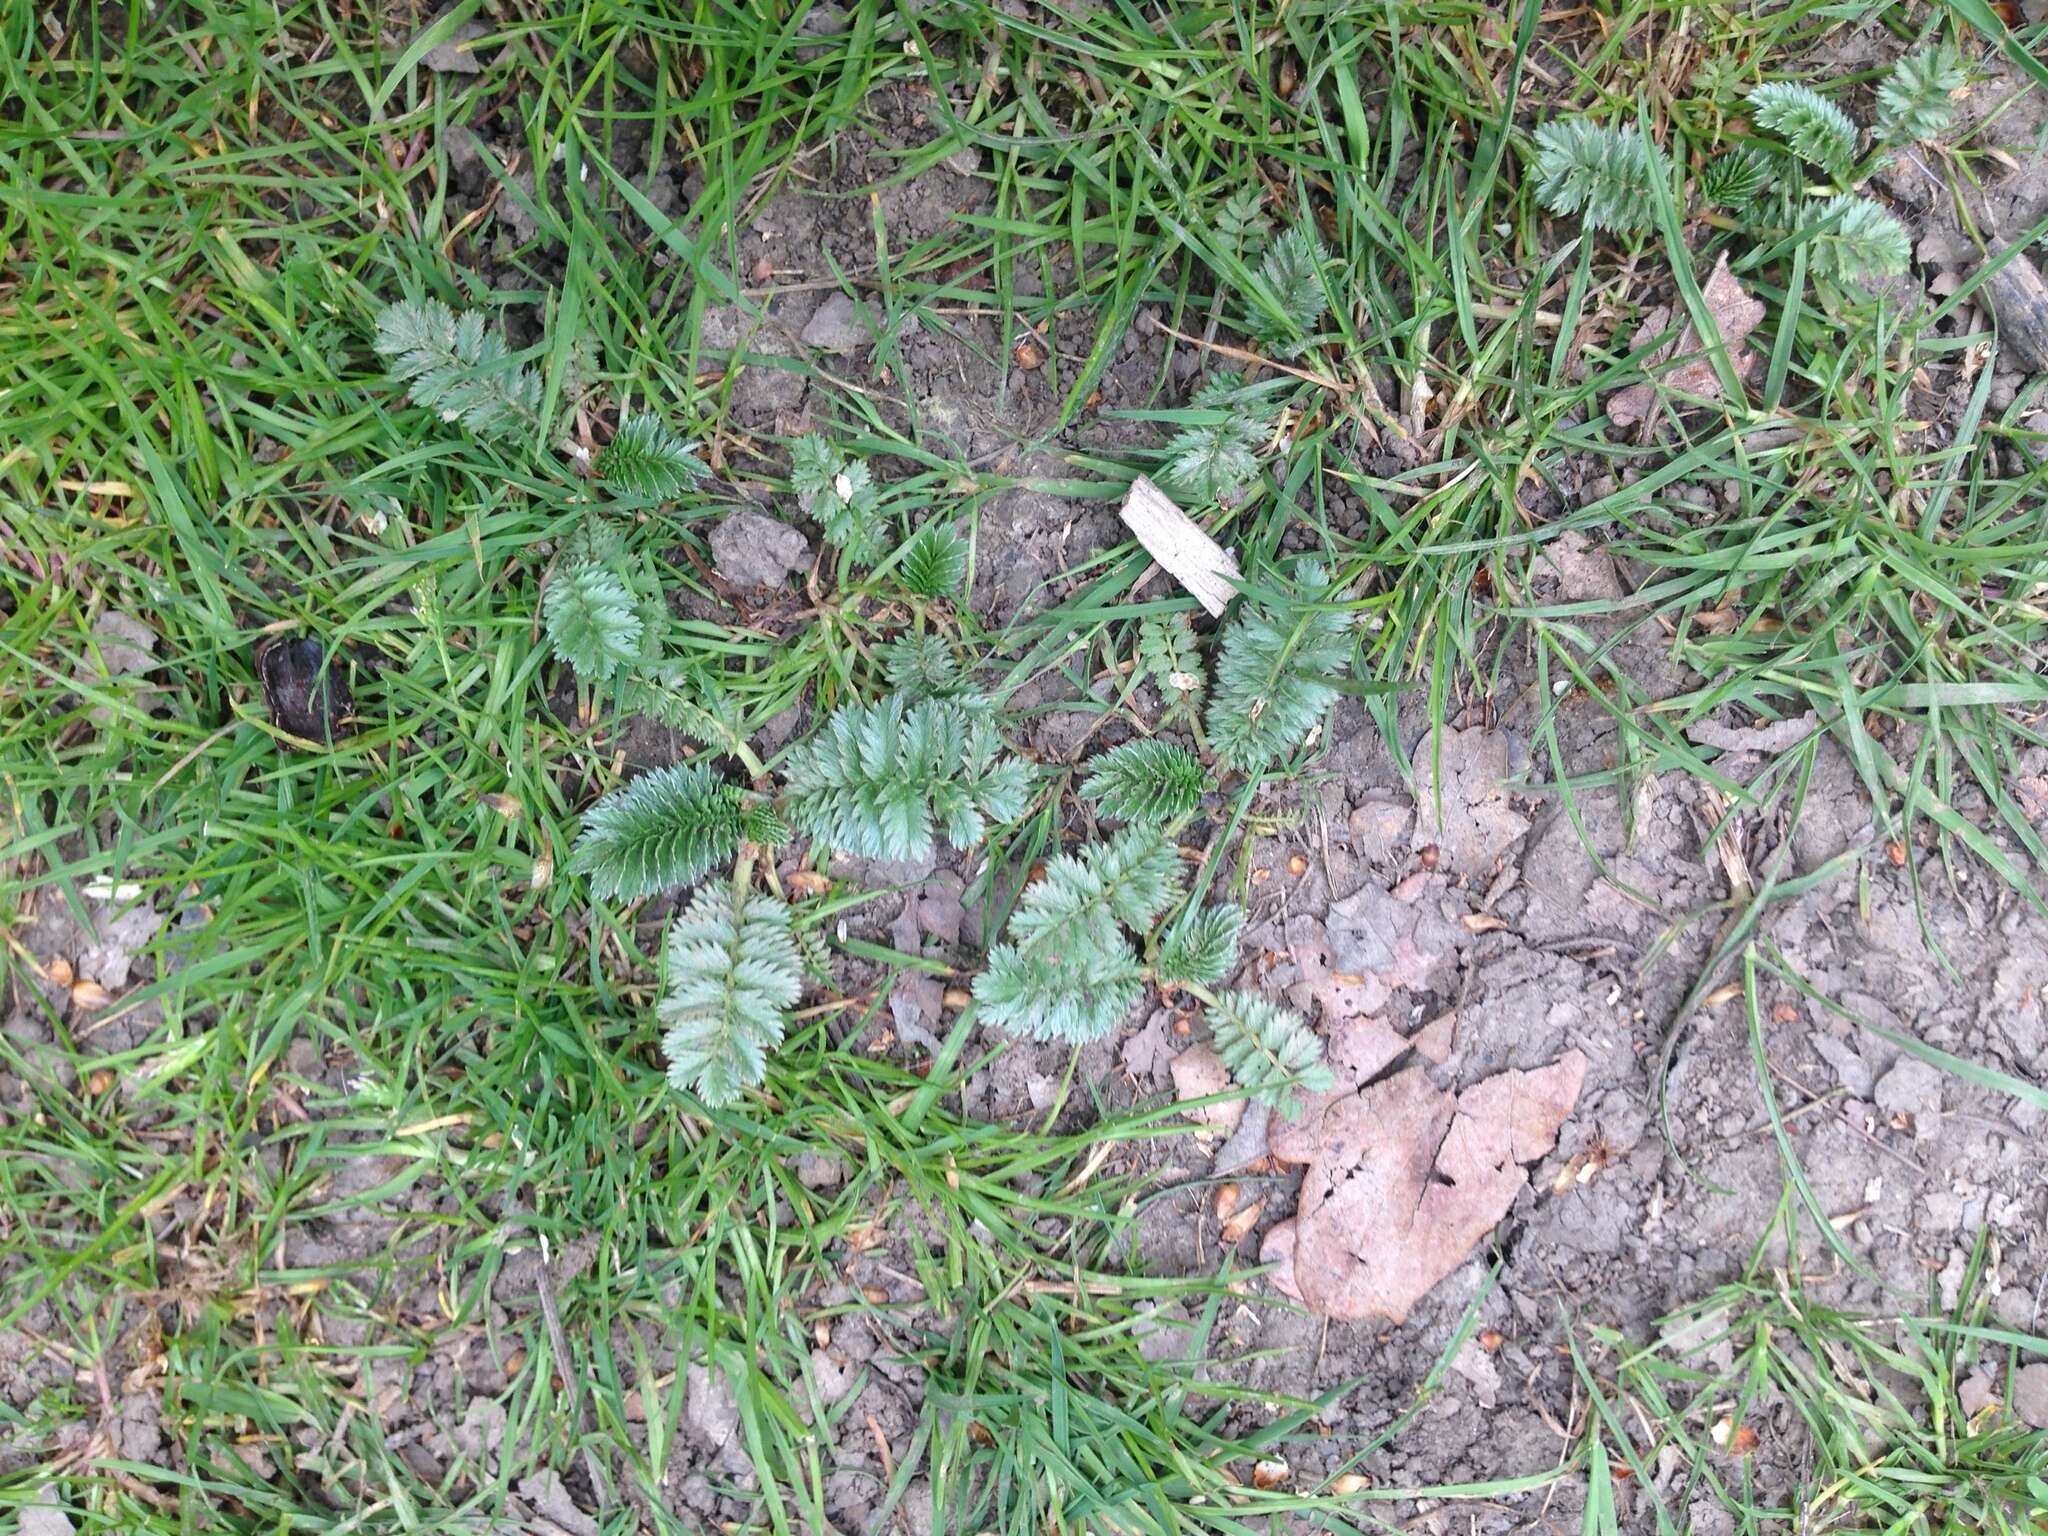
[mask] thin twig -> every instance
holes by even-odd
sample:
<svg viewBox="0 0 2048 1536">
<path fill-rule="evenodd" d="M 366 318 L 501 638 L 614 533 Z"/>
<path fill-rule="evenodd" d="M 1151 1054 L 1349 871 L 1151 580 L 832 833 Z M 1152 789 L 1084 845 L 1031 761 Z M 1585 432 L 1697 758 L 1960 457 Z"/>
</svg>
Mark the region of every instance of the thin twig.
<svg viewBox="0 0 2048 1536">
<path fill-rule="evenodd" d="M 1298 378 L 1343 395 L 1349 395 L 1354 391 L 1355 385 L 1286 364 L 1251 351 L 1217 341 L 1204 342 L 1201 338 L 1181 332 L 1155 318 L 1151 323 L 1157 330 L 1183 342 L 1242 361 L 1266 367 Z"/>
</svg>

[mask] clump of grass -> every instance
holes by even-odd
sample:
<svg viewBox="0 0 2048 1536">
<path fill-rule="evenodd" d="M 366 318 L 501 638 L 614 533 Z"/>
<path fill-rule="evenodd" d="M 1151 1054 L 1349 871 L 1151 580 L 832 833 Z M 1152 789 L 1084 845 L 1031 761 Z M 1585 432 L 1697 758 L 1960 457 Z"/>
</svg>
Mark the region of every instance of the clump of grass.
<svg viewBox="0 0 2048 1536">
<path fill-rule="evenodd" d="M 2048 1438 L 2019 1419 L 2010 1406 L 2013 1375 L 2028 1353 L 2048 1350 L 2048 1340 L 2002 1329 L 1990 1316 L 1986 1237 L 1980 1234 L 1953 1308 L 1868 1316 L 1828 1304 L 1792 1256 L 1765 1262 L 1770 1242 L 1760 1243 L 1745 1274 L 1658 1323 L 1658 1342 L 1632 1346 L 1608 1329 L 1589 1329 L 1573 1356 L 1588 1400 L 1589 1522 L 1613 1520 L 1619 1468 L 1630 1469 L 1632 1498 L 1649 1503 L 1658 1522 L 1685 1519 L 1684 1498 L 1671 1508 L 1659 1472 L 1675 1458 L 1685 1498 L 1710 1497 L 1742 1528 L 1775 1524 L 1806 1530 L 1880 1530 L 2032 1536 L 2048 1481 Z M 1764 1454 L 1803 1469 L 1783 1504 L 1762 1506 L 1748 1468 Z M 1796 1255 L 1798 1231 L 1789 1192 L 1772 1232 Z M 1962 1400 L 1961 1387 L 1973 1375 L 1991 1387 L 1988 1400 L 1973 1412 Z M 1789 1426 L 1797 1445 L 1771 1444 Z"/>
</svg>

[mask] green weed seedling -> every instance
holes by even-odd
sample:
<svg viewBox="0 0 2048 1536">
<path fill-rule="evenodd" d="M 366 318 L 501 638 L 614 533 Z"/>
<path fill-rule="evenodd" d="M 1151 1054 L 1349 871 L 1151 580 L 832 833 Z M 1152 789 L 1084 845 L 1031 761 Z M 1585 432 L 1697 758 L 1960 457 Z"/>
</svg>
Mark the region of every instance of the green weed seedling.
<svg viewBox="0 0 2048 1536">
<path fill-rule="evenodd" d="M 1904 227 L 1882 205 L 1854 191 L 1879 165 L 1906 146 L 1939 137 L 1954 118 L 1954 94 L 1965 78 L 1958 54 L 1945 44 L 1899 60 L 1879 89 L 1879 121 L 1867 152 L 1858 158 L 1863 138 L 1846 112 L 1831 99 L 1803 82 L 1768 82 L 1750 91 L 1746 99 L 1755 127 L 1767 136 L 1735 145 L 1702 170 L 1698 190 L 1706 201 L 1735 213 L 1753 234 L 1811 246 L 1814 271 L 1841 281 L 1877 281 L 1905 271 L 1912 247 Z M 1615 127 L 1577 116 L 1545 123 L 1537 130 L 1535 166 L 1538 202 L 1554 213 L 1579 216 L 1588 228 L 1628 233 L 1650 227 L 1657 204 L 1654 183 L 1669 178 L 1664 154 L 1634 127 Z M 1825 185 L 1808 185 L 1809 173 L 1824 176 Z"/>
<path fill-rule="evenodd" d="M 793 911 L 777 894 L 753 888 L 754 852 L 804 834 L 816 847 L 879 861 L 929 857 L 939 841 L 968 854 L 1025 816 L 1035 775 L 1001 740 L 994 712 L 945 636 L 921 630 L 892 637 L 875 651 L 888 694 L 840 704 L 771 771 L 750 749 L 741 717 L 715 671 L 678 639 L 653 563 L 630 555 L 623 523 L 593 512 L 567 540 L 546 584 L 540 615 L 553 655 L 586 682 L 611 688 L 621 710 L 648 715 L 746 766 L 753 788 L 728 782 L 704 761 L 686 762 L 639 776 L 589 809 L 567 866 L 601 899 L 633 901 L 692 886 L 723 866 L 733 878 L 700 887 L 670 927 L 660 1018 L 670 1083 L 717 1108 L 762 1082 L 801 993 L 801 956 Z M 1217 785 L 1189 748 L 1153 736 L 1099 754 L 1081 788 L 1105 817 L 1128 825 L 1105 841 L 1055 858 L 1028 892 L 972 992 L 985 1020 L 1033 1038 L 1085 1044 L 1123 1023 L 1151 985 L 1187 988 L 1206 1000 L 1216 1047 L 1245 1092 L 1287 1112 L 1295 1089 L 1326 1085 L 1319 1039 L 1299 1015 L 1250 992 L 1210 992 L 1234 970 L 1244 909 L 1188 900 L 1173 836 Z M 1304 561 L 1294 573 L 1300 596 L 1246 607 L 1222 634 L 1206 733 L 1223 768 L 1255 774 L 1302 744 L 1331 707 L 1351 653 L 1349 613 L 1324 604 L 1331 578 L 1322 565 Z M 431 300 L 394 303 L 380 316 L 376 346 L 414 401 L 479 434 L 515 434 L 534 422 L 537 386 L 480 319 Z M 929 521 L 890 554 L 880 491 L 867 464 L 814 432 L 794 441 L 790 487 L 850 567 L 888 562 L 908 596 L 933 602 L 956 593 L 967 575 L 965 543 L 941 521 Z M 1250 478 L 1268 418 L 1264 395 L 1225 375 L 1200 397 L 1216 420 L 1190 427 L 1175 455 L 1176 475 L 1218 497 Z M 593 466 L 600 482 L 630 499 L 661 502 L 683 497 L 706 472 L 689 444 L 656 416 L 628 417 Z M 1268 243 L 1257 273 L 1254 330 L 1278 348 L 1299 343 L 1325 311 L 1322 249 L 1312 235 L 1289 231 Z M 1144 664 L 1190 724 L 1203 677 L 1191 627 L 1162 619 L 1146 632 Z"/>
</svg>

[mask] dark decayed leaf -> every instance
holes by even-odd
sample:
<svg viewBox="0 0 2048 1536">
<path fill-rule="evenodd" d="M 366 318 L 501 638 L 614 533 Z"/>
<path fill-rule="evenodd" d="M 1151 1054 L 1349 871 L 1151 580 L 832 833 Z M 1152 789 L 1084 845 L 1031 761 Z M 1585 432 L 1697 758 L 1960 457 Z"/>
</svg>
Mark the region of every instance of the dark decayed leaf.
<svg viewBox="0 0 2048 1536">
<path fill-rule="evenodd" d="M 352 731 L 353 700 L 339 658 L 331 656 L 324 644 L 314 637 L 302 636 L 273 636 L 259 645 L 255 657 L 256 668 L 275 726 L 287 736 L 308 743 L 332 743 L 337 734 L 345 736 Z"/>
</svg>

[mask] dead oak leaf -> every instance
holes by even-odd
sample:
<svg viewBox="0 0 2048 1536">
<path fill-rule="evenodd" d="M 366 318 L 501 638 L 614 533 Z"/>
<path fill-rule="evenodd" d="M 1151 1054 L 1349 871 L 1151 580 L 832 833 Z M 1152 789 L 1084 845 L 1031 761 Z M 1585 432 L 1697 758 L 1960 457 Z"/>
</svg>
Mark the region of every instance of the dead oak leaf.
<svg viewBox="0 0 2048 1536">
<path fill-rule="evenodd" d="M 1230 1091 L 1233 1081 L 1219 1054 L 1207 1045 L 1196 1044 L 1174 1057 L 1169 1068 L 1177 1100 L 1184 1104 Z M 1244 1114 L 1244 1100 L 1236 1099 L 1212 1104 L 1194 1105 L 1182 1111 L 1185 1116 L 1210 1129 L 1228 1135 Z"/>
<path fill-rule="evenodd" d="M 1262 1247 L 1262 1259 L 1281 1265 L 1294 1294 L 1314 1311 L 1347 1321 L 1375 1317 L 1401 1323 L 1415 1304 L 1462 1263 L 1484 1235 L 1504 1216 L 1527 1181 L 1523 1166 L 1549 1151 L 1582 1086 L 1587 1061 L 1576 1050 L 1538 1071 L 1507 1071 L 1474 1085 L 1456 1098 L 1432 1085 L 1421 1067 L 1411 1068 L 1326 1108 L 1318 1121 L 1320 1144 L 1307 1172 L 1296 1217 L 1272 1229 Z"/>
<path fill-rule="evenodd" d="M 1298 916 L 1288 921 L 1287 937 L 1293 970 L 1291 979 L 1280 980 L 1290 1003 L 1310 1017 L 1333 1021 L 1375 1014 L 1384 1009 L 1397 991 L 1433 990 L 1456 947 L 1456 934 L 1440 915 L 1371 883 L 1330 906 L 1324 920 Z"/>
<path fill-rule="evenodd" d="M 1334 1082 L 1327 1091 L 1301 1090 L 1298 1095 L 1300 1112 L 1292 1119 L 1277 1118 L 1269 1122 L 1267 1148 L 1280 1161 L 1299 1164 L 1315 1161 L 1324 1143 L 1324 1118 L 1331 1111 L 1356 1097 L 1361 1086 L 1379 1075 L 1408 1049 L 1411 1043 L 1380 1017 L 1356 1017 L 1339 1020 L 1329 1031 L 1325 1058 Z"/>
<path fill-rule="evenodd" d="M 1611 394 L 1605 409 L 1610 422 L 1618 426 L 1632 426 L 1647 419 L 1655 409 L 1660 390 L 1707 400 L 1719 399 L 1722 381 L 1711 356 L 1693 356 L 1701 351 L 1702 342 L 1697 328 L 1689 322 L 1678 337 L 1657 350 L 1645 363 L 1652 371 L 1676 355 L 1690 358 L 1663 375 L 1658 382 L 1633 385 Z M 1764 304 L 1750 296 L 1731 272 L 1724 251 L 1701 290 L 1702 299 L 1737 374 L 1742 374 L 1750 356 L 1744 340 L 1764 318 Z M 1651 311 L 1632 339 L 1631 350 L 1639 350 L 1669 327 L 1674 316 L 1668 306 Z"/>
</svg>

